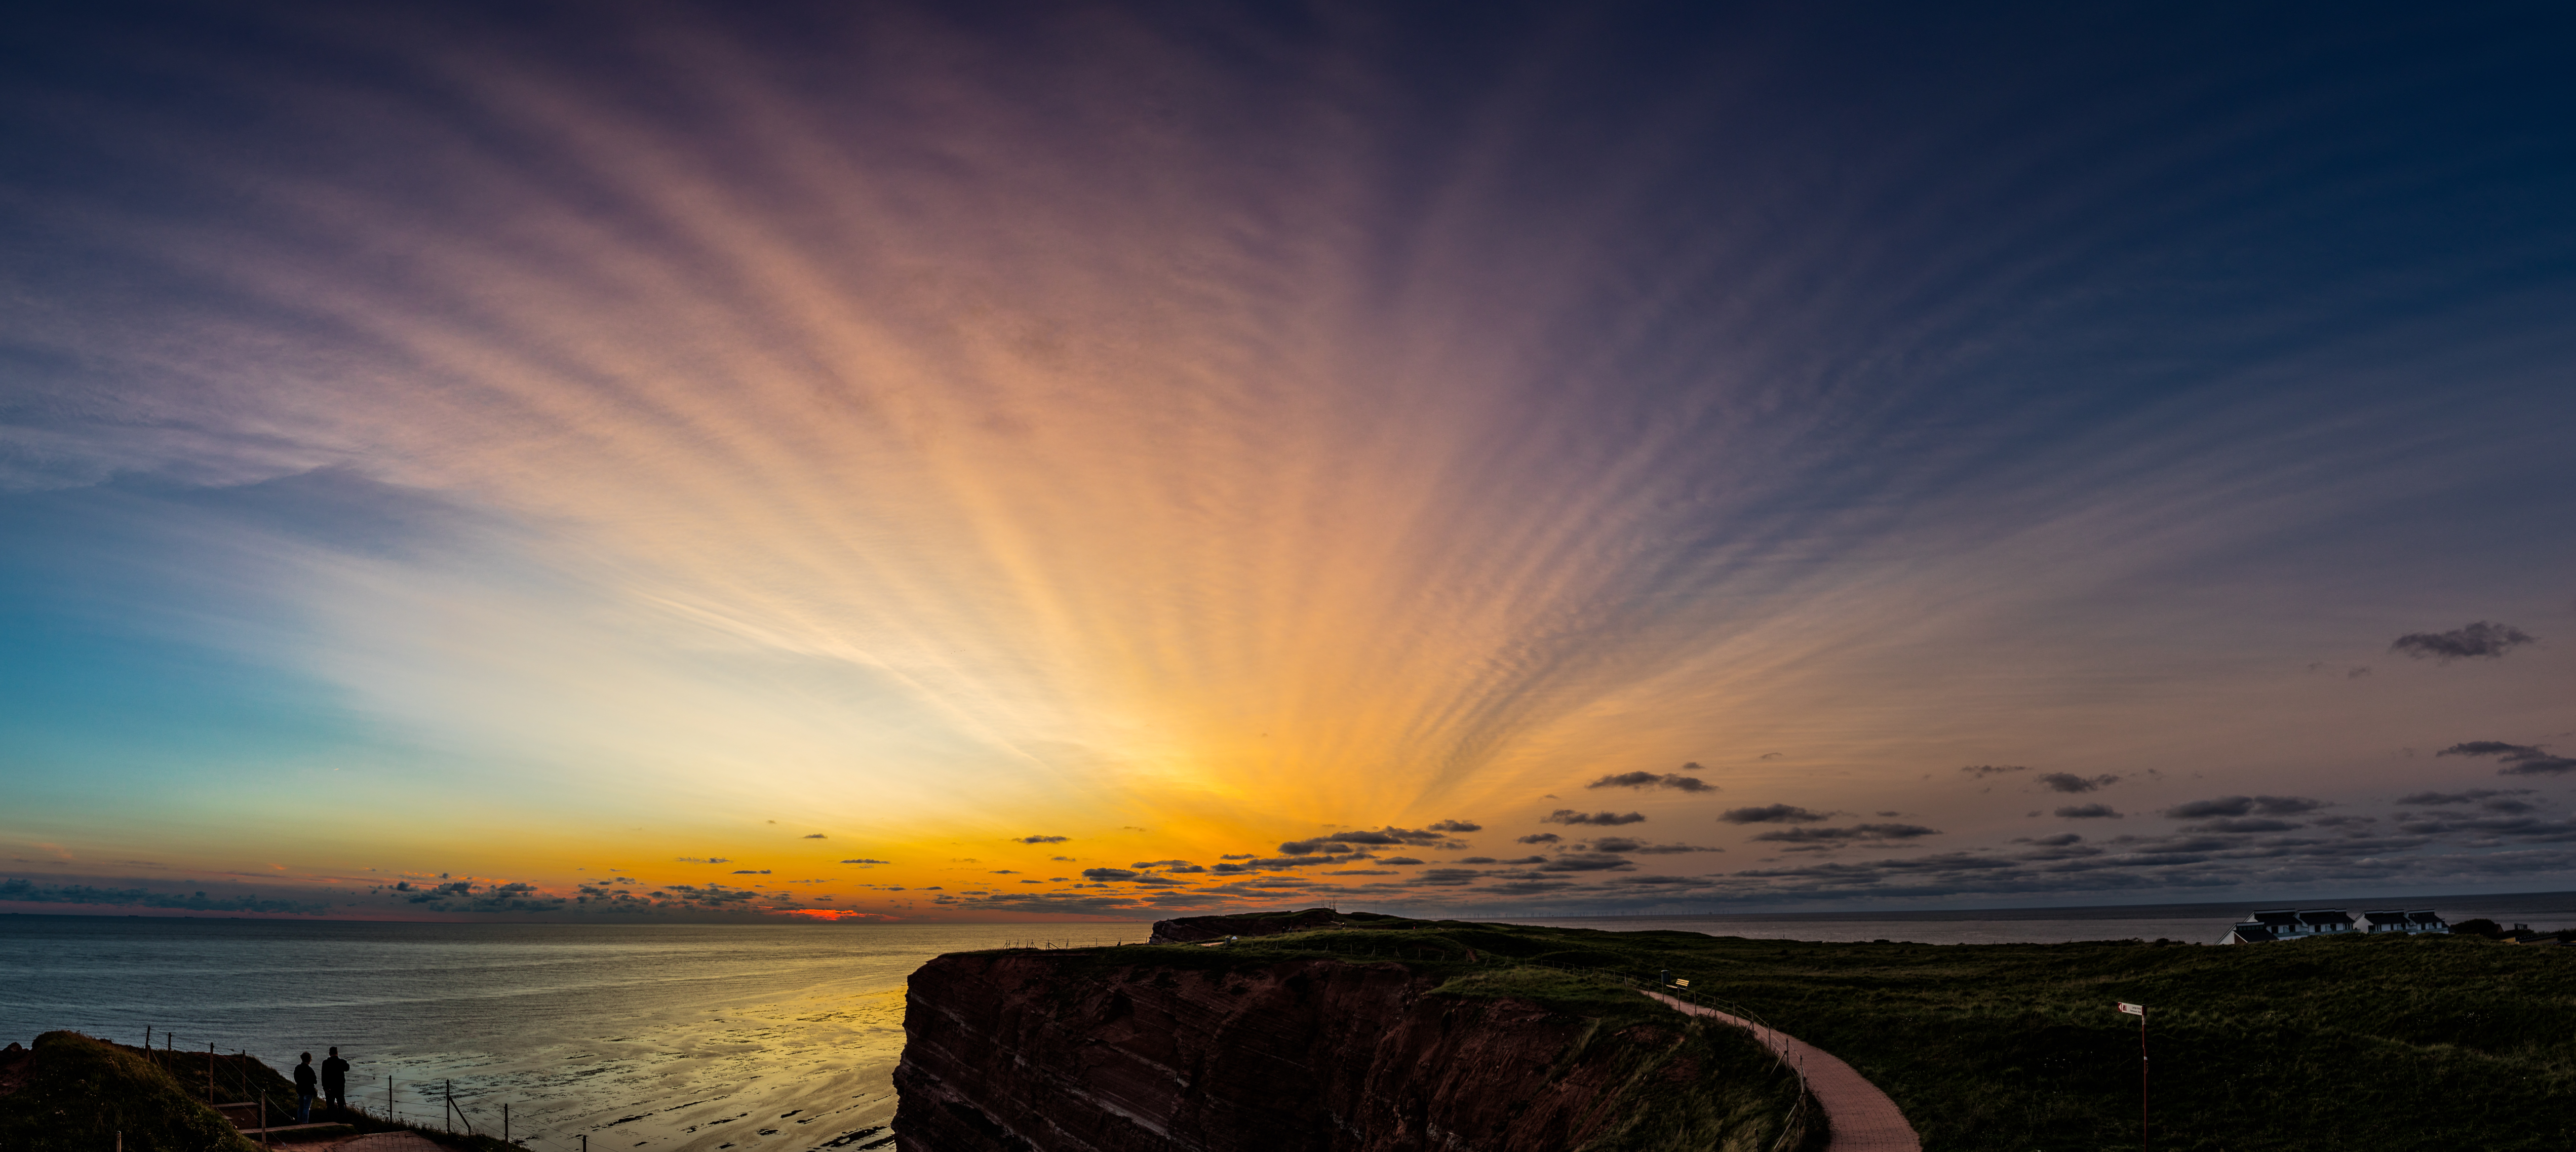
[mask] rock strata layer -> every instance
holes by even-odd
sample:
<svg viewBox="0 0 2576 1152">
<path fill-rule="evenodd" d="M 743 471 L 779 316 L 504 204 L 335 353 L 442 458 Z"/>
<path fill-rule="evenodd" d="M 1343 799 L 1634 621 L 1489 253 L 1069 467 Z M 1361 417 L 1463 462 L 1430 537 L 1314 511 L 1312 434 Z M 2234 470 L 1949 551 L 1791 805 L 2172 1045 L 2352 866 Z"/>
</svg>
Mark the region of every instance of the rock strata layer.
<svg viewBox="0 0 2576 1152">
<path fill-rule="evenodd" d="M 907 1046 L 897 1071 L 899 1148 L 909 1152 L 1406 1152 L 1437 1150 L 1564 1152 L 1620 1125 L 1642 1096 L 1688 1092 L 1702 1072 L 1672 1029 L 1641 1022 L 1602 1036 L 1597 1023 L 1513 999 L 1432 994 L 1439 981 L 1398 964 L 1313 959 L 1172 965 L 1146 949 L 957 954 L 938 958 L 912 976 L 906 1014 Z"/>
</svg>

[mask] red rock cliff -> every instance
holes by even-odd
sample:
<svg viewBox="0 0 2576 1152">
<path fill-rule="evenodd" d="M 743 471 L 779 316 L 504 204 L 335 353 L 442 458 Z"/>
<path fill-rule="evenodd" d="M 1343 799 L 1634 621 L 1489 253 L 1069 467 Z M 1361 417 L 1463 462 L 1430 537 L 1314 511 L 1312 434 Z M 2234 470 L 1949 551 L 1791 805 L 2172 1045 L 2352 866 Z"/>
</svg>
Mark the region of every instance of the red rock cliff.
<svg viewBox="0 0 2576 1152">
<path fill-rule="evenodd" d="M 1170 965 L 1146 949 L 1028 952 L 944 955 L 913 974 L 906 1007 L 907 1044 L 894 1080 L 901 1096 L 895 1126 L 902 1152 L 1410 1152 L 1422 1150 L 1565 1152 L 1627 1127 L 1645 1098 L 1692 1094 L 1707 1072 L 1681 1034 L 1693 1025 L 1632 1024 L 1602 1036 L 1596 1023 L 1515 1000 L 1431 994 L 1438 981 L 1397 964 L 1308 959 Z M 1695 1148 L 1754 1133 L 1702 1131 Z"/>
</svg>

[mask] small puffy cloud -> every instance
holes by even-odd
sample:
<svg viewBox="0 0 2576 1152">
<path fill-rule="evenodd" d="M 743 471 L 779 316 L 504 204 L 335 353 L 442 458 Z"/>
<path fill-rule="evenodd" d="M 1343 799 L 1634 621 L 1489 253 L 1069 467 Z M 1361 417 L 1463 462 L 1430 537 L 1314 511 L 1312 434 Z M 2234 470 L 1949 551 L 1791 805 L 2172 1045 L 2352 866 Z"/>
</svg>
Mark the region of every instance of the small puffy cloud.
<svg viewBox="0 0 2576 1152">
<path fill-rule="evenodd" d="M 1498 861 L 1502 865 L 1513 866 L 1526 865 L 1544 863 L 1547 858 L 1543 856 L 1533 855 L 1523 857 Z"/>
<path fill-rule="evenodd" d="M 1643 822 L 1646 818 L 1641 813 L 1632 812 L 1621 814 L 1606 811 L 1588 814 L 1569 809 L 1559 809 L 1542 818 L 1540 822 L 1567 825 L 1619 826 Z"/>
<path fill-rule="evenodd" d="M 1137 869 L 1172 868 L 1189 866 L 1190 862 L 1186 860 L 1174 859 L 1144 862 L 1133 862 L 1130 867 Z"/>
<path fill-rule="evenodd" d="M 764 875 L 771 874 L 771 870 L 749 870 L 735 870 L 730 874 L 743 875 Z"/>
<path fill-rule="evenodd" d="M 873 865 L 887 864 L 891 863 L 885 860 L 868 858 L 856 858 L 839 861 L 843 864 L 850 864 Z"/>
<path fill-rule="evenodd" d="M 1015 875 L 1020 874 L 1015 870 L 1001 869 L 999 870 L 991 870 L 991 874 L 1004 875 Z"/>
<path fill-rule="evenodd" d="M 2239 817 L 2254 813 L 2271 816 L 2295 815 L 2327 807 L 2326 802 L 2304 797 L 2248 796 L 2229 796 L 2185 803 L 2165 810 L 2161 815 L 2173 819 L 2204 819 L 2218 817 Z"/>
<path fill-rule="evenodd" d="M 1076 862 L 1076 858 L 1058 855 L 1049 857 L 1050 861 L 1057 862 Z"/>
<path fill-rule="evenodd" d="M 1380 859 L 1379 863 L 1391 866 L 1410 866 L 1424 864 L 1423 860 L 1405 856 L 1395 856 Z"/>
<path fill-rule="evenodd" d="M 2556 756 L 2548 753 L 2540 746 L 2517 745 L 2494 741 L 2471 741 L 2453 745 L 2438 752 L 2438 756 L 2496 757 L 2502 764 L 2498 774 L 2558 774 L 2576 770 L 2576 758 Z"/>
<path fill-rule="evenodd" d="M 2059 807 L 2053 811 L 2057 817 L 2071 819 L 2122 818 L 2122 814 L 2103 804 L 2093 803 L 2084 805 Z"/>
<path fill-rule="evenodd" d="M 2062 772 L 2044 774 L 2035 778 L 2037 782 L 2050 790 L 2062 793 L 2078 793 L 2089 792 L 2118 782 L 2120 776 L 2107 774 L 2088 778 Z"/>
<path fill-rule="evenodd" d="M 825 834 L 817 833 L 812 834 L 806 834 L 801 838 L 812 839 L 825 839 L 829 838 Z"/>
<path fill-rule="evenodd" d="M 1481 831 L 1483 826 L 1472 821 L 1458 820 L 1446 820 L 1426 826 L 1429 831 L 1442 833 L 1463 834 Z"/>
<path fill-rule="evenodd" d="M 2430 658 L 2442 663 L 2465 658 L 2499 658 L 2511 649 L 2535 642 L 2537 638 L 2514 627 L 2490 621 L 2479 621 L 2448 632 L 2422 632 L 2403 635 L 2390 645 L 2390 651 L 2419 659 Z"/>
<path fill-rule="evenodd" d="M 1716 791 L 1715 787 L 1698 778 L 1675 774 L 1657 774 L 1640 770 L 1625 773 L 1606 775 L 1587 784 L 1586 789 L 1597 789 L 1609 787 L 1646 788 L 1665 788 L 1688 792 Z"/>
<path fill-rule="evenodd" d="M 1518 837 L 1515 842 L 1523 844 L 1551 844 L 1559 842 L 1561 838 L 1558 834 L 1542 832 Z"/>
<path fill-rule="evenodd" d="M 1972 765 L 1961 767 L 1960 771 L 1979 779 L 1998 774 L 2023 772 L 2029 770 L 2027 766 L 2013 765 Z"/>
<path fill-rule="evenodd" d="M 1482 865 L 1488 865 L 1497 863 L 1496 858 L 1481 856 L 1474 856 L 1460 859 L 1456 863 Z"/>
<path fill-rule="evenodd" d="M 1718 819 L 1727 823 L 1742 824 L 1773 823 L 1807 823 L 1820 822 L 1830 817 L 1825 814 L 1786 804 L 1774 804 L 1762 806 L 1734 809 L 1721 813 Z"/>
<path fill-rule="evenodd" d="M 1134 879 L 1141 874 L 1132 870 L 1112 868 L 1092 868 L 1082 870 L 1081 875 L 1088 881 L 1125 881 Z"/>
<path fill-rule="evenodd" d="M 1065 836 L 1055 835 L 1036 834 L 1017 838 L 1014 842 L 1030 845 L 1059 843 L 1066 842 L 1069 838 Z"/>
</svg>

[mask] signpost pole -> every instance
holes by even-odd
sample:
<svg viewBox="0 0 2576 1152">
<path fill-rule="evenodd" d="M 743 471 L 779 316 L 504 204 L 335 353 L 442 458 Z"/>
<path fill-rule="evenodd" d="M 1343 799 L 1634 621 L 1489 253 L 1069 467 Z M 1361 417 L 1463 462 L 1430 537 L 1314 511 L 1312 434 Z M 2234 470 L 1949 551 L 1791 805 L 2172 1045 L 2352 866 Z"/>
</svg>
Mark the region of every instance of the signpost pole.
<svg viewBox="0 0 2576 1152">
<path fill-rule="evenodd" d="M 2119 1012 L 2139 1017 L 2141 1065 L 2141 1152 L 2147 1152 L 2149 1128 L 2148 1121 L 2148 1062 L 2145 1006 L 2126 1002 L 2118 1002 L 2116 1006 Z"/>
</svg>

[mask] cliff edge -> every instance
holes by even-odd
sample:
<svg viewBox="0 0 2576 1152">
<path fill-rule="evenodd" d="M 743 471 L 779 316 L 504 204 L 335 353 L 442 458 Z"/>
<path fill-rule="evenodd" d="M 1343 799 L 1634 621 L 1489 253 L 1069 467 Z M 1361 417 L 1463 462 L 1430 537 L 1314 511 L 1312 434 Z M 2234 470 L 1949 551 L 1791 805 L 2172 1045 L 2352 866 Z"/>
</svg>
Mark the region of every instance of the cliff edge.
<svg viewBox="0 0 2576 1152">
<path fill-rule="evenodd" d="M 1138 947 L 1076 951 L 1014 951 L 944 955 L 914 973 L 907 1000 L 905 1051 L 896 1073 L 898 1147 L 908 1152 L 1359 1152 L 1764 1148 L 1777 1136 L 1797 1093 L 1766 1055 L 1734 1029 L 1706 1026 L 1627 993 L 1638 1007 L 1593 1014 L 1546 1002 L 1574 977 L 1548 969 L 1370 962 L 1225 949 Z"/>
</svg>

